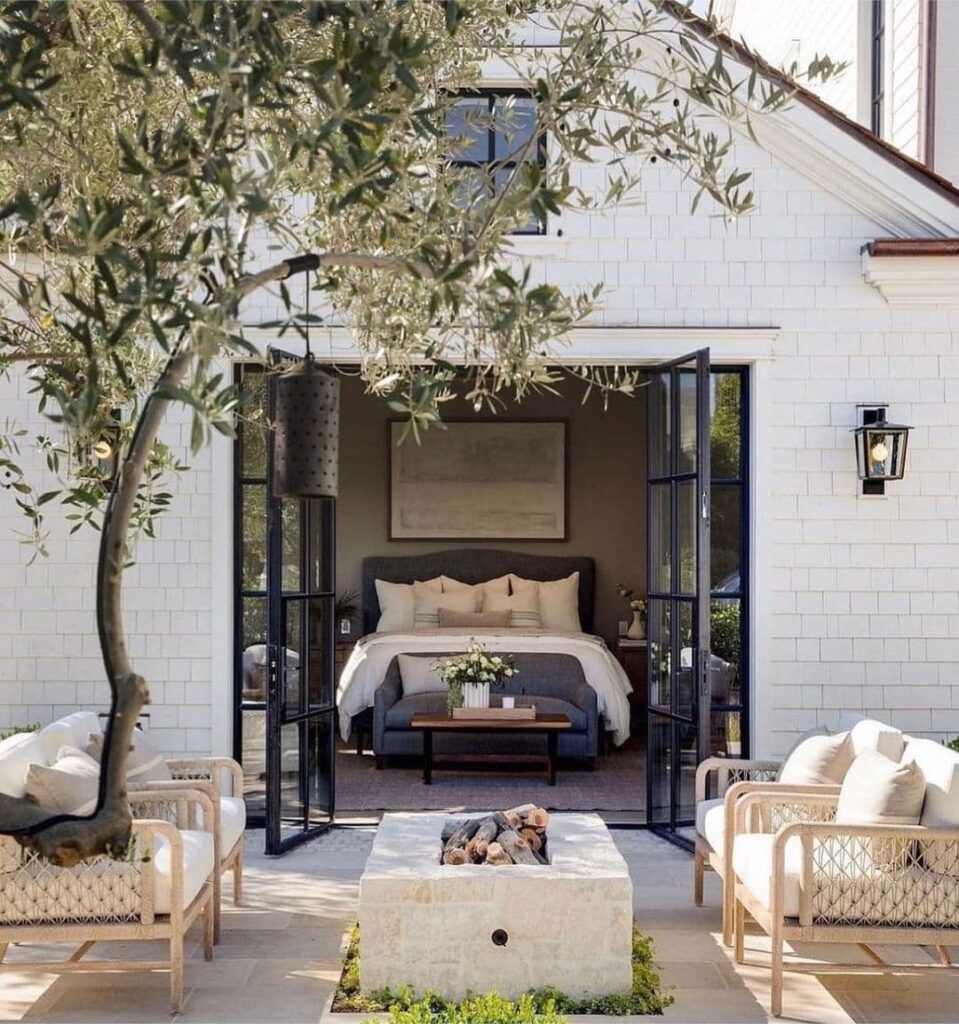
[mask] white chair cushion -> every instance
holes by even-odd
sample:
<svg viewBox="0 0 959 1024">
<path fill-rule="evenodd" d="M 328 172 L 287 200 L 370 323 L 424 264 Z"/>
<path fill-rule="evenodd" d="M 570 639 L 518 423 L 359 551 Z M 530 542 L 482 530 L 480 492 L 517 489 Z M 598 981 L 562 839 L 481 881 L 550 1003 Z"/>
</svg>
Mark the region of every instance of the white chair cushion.
<svg viewBox="0 0 959 1024">
<path fill-rule="evenodd" d="M 41 729 L 36 735 L 43 751 L 44 758 L 42 763 L 46 765 L 53 765 L 61 748 L 75 746 L 72 729 L 69 724 L 62 720 L 58 720 Z M 82 749 L 85 744 L 81 742 L 78 746 Z"/>
<path fill-rule="evenodd" d="M 199 831 L 185 830 L 180 832 L 183 844 L 183 909 L 189 906 L 212 873 L 214 865 L 214 847 L 212 833 Z M 156 914 L 171 914 L 172 902 L 172 852 L 166 837 L 158 836 L 154 841 L 155 892 L 154 901 Z"/>
<path fill-rule="evenodd" d="M 0 792 L 12 797 L 21 798 L 25 795 L 25 789 L 27 773 L 31 764 L 47 764 L 48 760 L 38 733 L 26 733 L 15 735 L 0 743 Z"/>
<path fill-rule="evenodd" d="M 910 739 L 903 754 L 903 760 L 914 760 L 925 776 L 926 786 L 920 821 L 921 825 L 931 828 L 959 828 L 959 754 L 943 745 L 928 739 Z M 959 843 L 941 841 L 922 843 L 924 862 L 929 869 L 938 873 L 959 876 Z"/>
<path fill-rule="evenodd" d="M 243 834 L 246 822 L 246 807 L 245 800 L 241 797 L 235 797 L 221 796 L 220 801 L 220 832 L 219 836 L 221 857 L 225 857 L 233 848 L 237 841 Z"/>
<path fill-rule="evenodd" d="M 809 735 L 796 745 L 783 764 L 777 780 L 783 784 L 802 785 L 840 785 L 855 755 L 851 738 L 849 733 Z"/>
<path fill-rule="evenodd" d="M 873 719 L 864 718 L 854 724 L 849 731 L 855 754 L 857 756 L 865 750 L 875 751 L 894 761 L 899 761 L 902 755 L 905 741 L 902 732 L 894 727 Z"/>
<path fill-rule="evenodd" d="M 102 731 L 100 720 L 96 713 L 87 711 L 79 711 L 64 717 L 58 721 L 69 728 L 72 736 L 68 745 L 82 750 L 86 746 L 90 734 Z"/>
<path fill-rule="evenodd" d="M 774 834 L 738 834 L 733 841 L 733 868 L 736 875 L 757 901 L 767 910 L 771 909 L 773 861 L 772 854 Z M 798 836 L 787 840 L 785 855 L 785 878 L 783 911 L 786 916 L 795 917 L 799 914 L 800 877 L 802 864 L 802 845 Z"/>
<path fill-rule="evenodd" d="M 724 848 L 725 824 L 725 810 L 723 797 L 702 801 L 697 805 L 696 816 L 696 829 L 699 835 L 706 839 L 713 851 L 722 855 Z"/>
</svg>

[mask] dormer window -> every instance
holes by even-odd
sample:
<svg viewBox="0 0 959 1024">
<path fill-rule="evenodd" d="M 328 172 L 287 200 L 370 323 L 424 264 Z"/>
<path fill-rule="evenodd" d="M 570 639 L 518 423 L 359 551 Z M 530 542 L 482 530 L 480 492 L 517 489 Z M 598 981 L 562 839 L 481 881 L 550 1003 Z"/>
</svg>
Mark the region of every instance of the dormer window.
<svg viewBox="0 0 959 1024">
<path fill-rule="evenodd" d="M 475 188 L 471 190 L 470 199 L 484 192 L 491 197 L 507 187 L 518 165 L 533 163 L 541 167 L 546 165 L 546 134 L 537 131 L 536 100 L 526 92 L 507 89 L 481 89 L 457 94 L 447 116 L 447 131 L 451 140 L 450 163 L 455 167 L 475 169 Z M 533 218 L 528 224 L 516 230 L 521 234 L 545 234 L 545 221 Z"/>
</svg>

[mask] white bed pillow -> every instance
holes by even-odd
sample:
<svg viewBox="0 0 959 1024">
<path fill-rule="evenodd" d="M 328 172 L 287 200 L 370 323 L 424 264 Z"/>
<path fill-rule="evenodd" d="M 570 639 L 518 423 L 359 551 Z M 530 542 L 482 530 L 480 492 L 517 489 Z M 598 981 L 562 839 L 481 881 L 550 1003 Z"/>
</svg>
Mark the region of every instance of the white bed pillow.
<svg viewBox="0 0 959 1024">
<path fill-rule="evenodd" d="M 443 575 L 441 577 L 443 593 L 454 593 L 469 589 L 479 593 L 478 608 L 482 603 L 482 598 L 487 592 L 508 595 L 510 591 L 508 575 L 471 585 Z"/>
<path fill-rule="evenodd" d="M 578 609 L 578 601 L 580 573 L 576 571 L 564 579 L 553 581 L 530 581 L 510 573 L 510 586 L 513 594 L 521 594 L 531 589 L 537 591 L 539 614 L 542 628 L 562 632 L 583 632 Z"/>
<path fill-rule="evenodd" d="M 413 586 L 414 608 L 413 628 L 418 629 L 440 628 L 439 613 L 440 608 L 461 612 L 475 612 L 479 610 L 482 599 L 482 590 L 472 587 L 446 594 L 435 591 L 432 587 L 417 582 Z"/>
<path fill-rule="evenodd" d="M 487 594 L 484 599 L 482 610 L 486 612 L 495 612 L 510 611 L 509 628 L 538 629 L 542 628 L 539 607 L 539 597 L 537 588 L 528 588 L 521 592 L 512 595 L 492 594 Z"/>
<path fill-rule="evenodd" d="M 431 580 L 415 584 L 399 584 L 377 579 L 375 583 L 376 592 L 381 614 L 376 628 L 376 632 L 397 632 L 408 631 L 414 628 L 414 585 L 429 588 L 439 593 L 443 592 L 440 576 Z"/>
<path fill-rule="evenodd" d="M 397 656 L 402 684 L 402 688 L 404 696 L 426 693 L 445 692 L 447 687 L 440 674 L 441 659 L 436 656 L 418 656 L 401 654 Z"/>
</svg>

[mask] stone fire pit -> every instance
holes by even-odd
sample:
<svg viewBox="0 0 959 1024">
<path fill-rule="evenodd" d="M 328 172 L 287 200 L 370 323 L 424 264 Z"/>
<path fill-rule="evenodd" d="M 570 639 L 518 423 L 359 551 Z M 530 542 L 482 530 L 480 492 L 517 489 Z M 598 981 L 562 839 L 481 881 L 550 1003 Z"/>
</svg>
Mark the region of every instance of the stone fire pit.
<svg viewBox="0 0 959 1024">
<path fill-rule="evenodd" d="M 631 987 L 632 886 L 626 865 L 599 816 L 588 814 L 554 814 L 548 825 L 550 864 L 532 866 L 440 865 L 437 854 L 446 813 L 389 813 L 383 817 L 361 880 L 359 904 L 361 986 L 366 991 L 410 985 L 418 992 L 430 990 L 452 1000 L 493 990 L 512 998 L 527 990 L 552 986 L 574 997 L 602 996 Z"/>
</svg>

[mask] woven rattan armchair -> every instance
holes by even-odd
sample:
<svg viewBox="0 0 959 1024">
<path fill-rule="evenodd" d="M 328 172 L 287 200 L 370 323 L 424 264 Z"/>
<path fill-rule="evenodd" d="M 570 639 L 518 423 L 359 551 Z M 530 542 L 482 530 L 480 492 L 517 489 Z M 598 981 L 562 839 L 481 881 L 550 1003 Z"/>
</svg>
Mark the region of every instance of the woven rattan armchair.
<svg viewBox="0 0 959 1024">
<path fill-rule="evenodd" d="M 898 967 L 884 960 L 872 947 L 883 944 L 937 947 L 938 961 L 908 965 L 908 971 L 954 969 L 947 947 L 959 945 L 959 829 L 893 825 L 850 825 L 834 823 L 837 794 L 788 795 L 767 792 L 746 795 L 736 804 L 736 836 L 732 858 L 735 877 L 735 938 L 737 963 L 744 963 L 745 918 L 748 913 L 771 938 L 771 1013 L 778 1018 L 782 1011 L 784 971 L 894 972 Z M 784 963 L 784 946 L 786 942 L 854 943 L 868 958 L 869 963 Z M 756 834 L 753 827 L 777 826 L 774 834 Z"/>
<path fill-rule="evenodd" d="M 724 758 L 713 757 L 700 762 L 695 775 L 696 829 L 694 853 L 694 899 L 697 906 L 703 905 L 705 870 L 714 870 L 723 881 L 723 938 L 726 945 L 731 945 L 733 940 L 733 900 L 731 883 L 727 873 L 733 830 L 728 826 L 727 817 L 731 822 L 736 798 L 759 783 L 767 783 L 775 778 L 780 766 L 779 761 Z"/>
<path fill-rule="evenodd" d="M 183 1001 L 184 935 L 201 916 L 203 920 L 204 952 L 207 960 L 213 956 L 214 907 L 213 805 L 206 793 L 185 789 L 175 793 L 146 789 L 130 796 L 134 818 L 132 847 L 123 861 L 101 856 L 71 868 L 56 867 L 7 837 L 0 837 L 0 970 L 54 973 L 66 971 L 169 970 L 172 1010 L 178 1013 Z M 86 955 L 96 942 L 140 939 L 169 941 L 168 960 L 85 960 Z M 63 961 L 2 963 L 10 943 L 73 944 L 77 948 Z"/>
<path fill-rule="evenodd" d="M 242 899 L 243 835 L 245 824 L 245 811 L 242 769 L 236 761 L 227 757 L 196 757 L 192 758 L 165 759 L 174 780 L 167 782 L 149 782 L 142 785 L 151 789 L 175 792 L 187 787 L 204 793 L 212 804 L 212 819 L 215 824 L 214 835 L 216 862 L 218 866 L 214 881 L 215 922 L 214 927 L 214 941 L 219 942 L 223 875 L 233 872 L 233 904 L 239 906 Z M 130 786 L 134 792 L 138 786 Z"/>
</svg>

